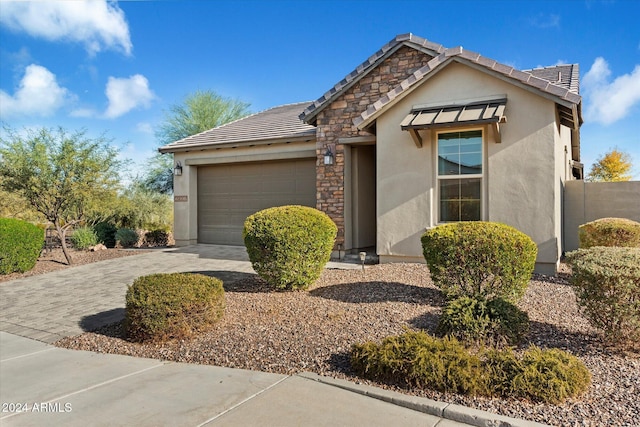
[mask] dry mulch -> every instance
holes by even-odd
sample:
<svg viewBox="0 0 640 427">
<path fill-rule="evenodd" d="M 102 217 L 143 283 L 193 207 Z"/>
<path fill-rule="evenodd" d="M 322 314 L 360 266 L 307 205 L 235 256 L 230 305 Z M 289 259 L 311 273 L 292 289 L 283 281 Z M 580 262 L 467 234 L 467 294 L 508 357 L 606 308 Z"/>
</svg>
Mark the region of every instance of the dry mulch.
<svg viewBox="0 0 640 427">
<path fill-rule="evenodd" d="M 108 249 L 94 252 L 69 249 L 73 262 L 72 266 L 68 265 L 61 248 L 57 248 L 50 251 L 43 251 L 34 268 L 24 273 L 13 273 L 5 275 L 0 275 L 0 282 L 3 282 L 17 279 L 51 272 L 77 266 L 101 261 L 116 258 L 136 255 L 145 252 L 140 250 L 125 249 Z"/>
<path fill-rule="evenodd" d="M 359 270 L 326 270 L 309 292 L 277 292 L 270 290 L 256 275 L 249 275 L 234 283 L 225 284 L 227 306 L 225 316 L 211 331 L 188 339 L 160 344 L 141 344 L 129 342 L 124 338 L 122 324 L 114 324 L 95 332 L 63 339 L 56 344 L 63 347 L 191 363 L 207 364 L 288 374 L 306 371 L 350 380 L 442 401 L 456 403 L 509 416 L 562 426 L 640 426 L 640 358 L 634 354 L 622 354 L 606 349 L 597 333 L 579 313 L 573 292 L 566 280 L 567 273 L 557 278 L 535 276 L 520 306 L 530 315 L 531 327 L 528 344 L 565 349 L 580 357 L 592 373 L 592 386 L 581 399 L 560 405 L 538 404 L 522 401 L 461 396 L 428 390 L 404 389 L 357 378 L 350 368 L 348 354 L 351 344 L 371 340 L 378 341 L 387 336 L 401 333 L 407 327 L 434 331 L 443 301 L 440 291 L 431 284 L 426 266 L 414 264 L 387 264 L 368 267 L 365 273 Z"/>
</svg>

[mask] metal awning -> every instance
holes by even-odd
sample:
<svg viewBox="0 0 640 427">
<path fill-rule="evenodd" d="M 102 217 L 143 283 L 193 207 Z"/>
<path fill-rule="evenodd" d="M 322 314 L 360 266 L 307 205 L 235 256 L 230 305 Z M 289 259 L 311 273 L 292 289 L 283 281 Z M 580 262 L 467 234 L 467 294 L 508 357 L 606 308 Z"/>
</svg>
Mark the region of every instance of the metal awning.
<svg viewBox="0 0 640 427">
<path fill-rule="evenodd" d="M 401 129 L 409 131 L 414 140 L 419 147 L 422 146 L 422 140 L 417 131 L 423 129 L 441 128 L 459 126 L 468 126 L 480 124 L 495 124 L 497 132 L 495 134 L 499 134 L 498 124 L 507 122 L 504 115 L 507 99 L 501 98 L 454 105 L 415 107 L 404 119 L 401 123 Z"/>
</svg>

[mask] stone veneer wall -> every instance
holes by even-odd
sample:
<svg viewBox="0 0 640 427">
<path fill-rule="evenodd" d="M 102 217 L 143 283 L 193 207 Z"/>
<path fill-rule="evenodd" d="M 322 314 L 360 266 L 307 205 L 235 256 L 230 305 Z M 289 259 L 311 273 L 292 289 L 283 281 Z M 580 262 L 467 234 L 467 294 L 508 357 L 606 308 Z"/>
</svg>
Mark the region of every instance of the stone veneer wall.
<svg viewBox="0 0 640 427">
<path fill-rule="evenodd" d="M 385 94 L 433 58 L 422 52 L 406 46 L 402 46 L 388 58 L 362 78 L 318 114 L 317 119 L 316 145 L 317 159 L 316 174 L 317 178 L 317 208 L 330 216 L 339 228 L 336 243 L 344 248 L 345 235 L 344 200 L 344 146 L 338 143 L 338 139 L 360 136 L 371 135 L 371 133 L 358 130 L 353 124 L 353 120 Z M 324 166 L 323 156 L 329 146 L 335 155 L 334 165 Z"/>
</svg>

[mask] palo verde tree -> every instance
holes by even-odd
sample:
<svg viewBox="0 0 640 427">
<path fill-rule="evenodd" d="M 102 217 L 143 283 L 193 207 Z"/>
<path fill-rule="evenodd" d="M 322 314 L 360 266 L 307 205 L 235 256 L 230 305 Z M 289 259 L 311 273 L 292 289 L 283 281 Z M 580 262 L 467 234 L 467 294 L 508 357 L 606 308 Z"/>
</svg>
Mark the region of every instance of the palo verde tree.
<svg viewBox="0 0 640 427">
<path fill-rule="evenodd" d="M 613 149 L 597 159 L 595 163 L 592 166 L 587 178 L 588 181 L 597 182 L 608 182 L 629 181 L 631 180 L 631 176 L 630 172 L 632 167 L 631 157 L 628 153 Z"/>
<path fill-rule="evenodd" d="M 0 140 L 0 185 L 3 190 L 19 195 L 54 225 L 61 239 L 63 251 L 68 263 L 72 265 L 72 259 L 66 246 L 65 239 L 67 230 L 75 224 L 83 220 L 87 211 L 94 207 L 98 201 L 112 198 L 119 185 L 119 172 L 124 163 L 117 159 L 118 150 L 108 145 L 109 141 L 103 136 L 95 139 L 87 137 L 85 130 L 71 133 L 62 128 L 54 129 L 41 128 L 21 134 L 11 129 L 6 129 Z"/>
<path fill-rule="evenodd" d="M 165 118 L 156 130 L 155 134 L 160 145 L 165 145 L 170 143 L 225 124 L 243 117 L 249 114 L 249 104 L 236 99 L 226 98 L 210 90 L 205 91 L 197 91 L 187 95 L 181 103 L 172 105 L 165 114 Z M 171 155 L 165 155 L 158 153 L 148 161 L 148 171 L 144 179 L 145 186 L 150 190 L 169 194 L 173 191 L 173 177 L 172 173 L 173 159 Z"/>
</svg>

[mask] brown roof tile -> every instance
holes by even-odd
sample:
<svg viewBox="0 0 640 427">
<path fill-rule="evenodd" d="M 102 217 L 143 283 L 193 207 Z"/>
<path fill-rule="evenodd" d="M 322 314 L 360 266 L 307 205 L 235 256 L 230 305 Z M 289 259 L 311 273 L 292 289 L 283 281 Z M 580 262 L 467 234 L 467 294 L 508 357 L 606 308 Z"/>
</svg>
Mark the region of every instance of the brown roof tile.
<svg viewBox="0 0 640 427">
<path fill-rule="evenodd" d="M 201 148 L 229 144 L 286 139 L 315 139 L 316 127 L 304 123 L 298 118 L 298 114 L 310 102 L 302 102 L 274 107 L 229 123 L 166 145 L 160 148 L 160 152 L 174 152 L 196 147 Z"/>
</svg>

